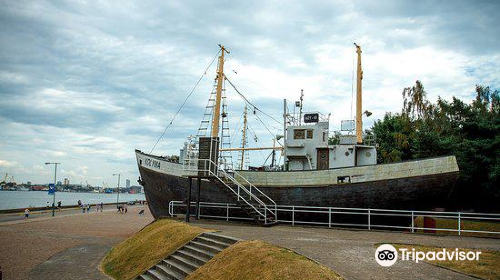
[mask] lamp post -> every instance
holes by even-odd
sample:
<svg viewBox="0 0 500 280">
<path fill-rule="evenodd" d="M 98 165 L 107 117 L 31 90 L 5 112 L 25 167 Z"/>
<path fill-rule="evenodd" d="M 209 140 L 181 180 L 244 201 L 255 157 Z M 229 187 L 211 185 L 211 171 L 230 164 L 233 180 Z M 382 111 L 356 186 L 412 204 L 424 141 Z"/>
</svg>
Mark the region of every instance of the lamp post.
<svg viewBox="0 0 500 280">
<path fill-rule="evenodd" d="M 62 163 L 52 162 L 47 162 L 44 164 L 48 165 L 53 164 L 55 166 L 54 177 L 54 191 L 53 196 L 52 213 L 52 217 L 56 216 L 55 215 L 55 193 L 56 183 L 57 169 L 57 165 Z"/>
<path fill-rule="evenodd" d="M 119 174 L 113 174 L 113 176 L 117 176 L 116 175 L 118 176 L 117 191 L 117 209 L 119 204 L 119 200 L 120 184 L 120 178 L 121 174 L 117 173 Z"/>
</svg>

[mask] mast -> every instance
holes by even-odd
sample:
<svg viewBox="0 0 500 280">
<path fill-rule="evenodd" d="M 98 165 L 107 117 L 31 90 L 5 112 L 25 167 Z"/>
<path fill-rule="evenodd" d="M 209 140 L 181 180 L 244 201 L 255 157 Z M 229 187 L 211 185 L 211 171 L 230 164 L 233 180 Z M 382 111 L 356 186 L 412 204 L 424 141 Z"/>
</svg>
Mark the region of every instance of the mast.
<svg viewBox="0 0 500 280">
<path fill-rule="evenodd" d="M 362 136 L 362 130 L 363 126 L 362 121 L 362 85 L 363 73 L 361 63 L 361 47 L 354 43 L 356 47 L 356 52 L 358 57 L 357 70 L 357 89 L 356 112 L 356 133 L 357 143 L 361 145 L 363 141 Z"/>
<path fill-rule="evenodd" d="M 301 124 L 302 118 L 302 114 L 303 98 L 304 94 L 303 93 L 303 89 L 301 89 L 300 104 L 299 122 L 299 127 Z"/>
<path fill-rule="evenodd" d="M 282 155 L 284 159 L 284 166 L 286 166 L 286 146 L 287 142 L 286 139 L 287 127 L 286 129 L 287 123 L 287 101 L 288 100 L 284 99 L 283 108 L 283 148 Z"/>
<path fill-rule="evenodd" d="M 246 139 L 247 121 L 247 105 L 245 105 L 244 114 L 244 118 L 242 140 L 241 160 L 240 166 L 241 170 L 243 170 L 244 164 L 245 149 Z"/>
<path fill-rule="evenodd" d="M 224 78 L 223 65 L 224 67 L 224 55 L 226 52 L 229 53 L 225 48 L 224 46 L 220 45 L 219 45 L 221 49 L 221 55 L 219 56 L 219 60 L 217 74 L 217 84 L 215 101 L 213 113 L 213 119 L 212 124 L 211 137 L 218 137 L 219 131 L 220 112 L 222 87 Z"/>
</svg>

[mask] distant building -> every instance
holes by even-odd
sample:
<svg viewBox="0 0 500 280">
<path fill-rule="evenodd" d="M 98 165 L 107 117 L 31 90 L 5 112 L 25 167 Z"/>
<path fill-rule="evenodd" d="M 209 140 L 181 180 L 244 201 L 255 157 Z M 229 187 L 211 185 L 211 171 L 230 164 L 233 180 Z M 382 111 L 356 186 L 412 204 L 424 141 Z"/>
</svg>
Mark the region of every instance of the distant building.
<svg viewBox="0 0 500 280">
<path fill-rule="evenodd" d="M 66 178 L 64 180 L 64 184 L 63 182 L 64 186 L 67 186 L 65 187 L 69 186 L 69 180 L 70 179 Z"/>
<path fill-rule="evenodd" d="M 129 189 L 130 187 L 130 180 L 128 179 L 126 179 L 126 188 Z"/>
<path fill-rule="evenodd" d="M 62 182 L 61 181 L 57 181 L 57 185 L 56 183 L 57 186 L 62 186 Z"/>
<path fill-rule="evenodd" d="M 128 192 L 133 193 L 142 193 L 142 187 L 140 186 L 131 186 L 130 189 L 130 191 Z"/>
<path fill-rule="evenodd" d="M 31 186 L 32 184 L 29 180 L 26 184 L 27 186 Z"/>
</svg>

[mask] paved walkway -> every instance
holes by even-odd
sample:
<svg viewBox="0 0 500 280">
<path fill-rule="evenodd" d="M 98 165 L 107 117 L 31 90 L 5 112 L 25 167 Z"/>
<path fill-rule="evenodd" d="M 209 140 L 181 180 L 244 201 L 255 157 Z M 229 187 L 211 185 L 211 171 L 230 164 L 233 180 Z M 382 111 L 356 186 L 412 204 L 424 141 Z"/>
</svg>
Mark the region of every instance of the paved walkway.
<svg viewBox="0 0 500 280">
<path fill-rule="evenodd" d="M 113 210 L 101 213 L 59 215 L 54 218 L 42 216 L 36 219 L 0 222 L 0 264 L 5 279 L 30 279 L 34 280 L 57 279 L 77 279 L 100 280 L 109 279 L 97 268 L 103 257 L 110 248 L 136 232 L 153 220 L 148 210 L 144 216 L 139 216 L 138 212 L 143 206 L 129 207 L 129 214 L 120 214 Z M 449 247 L 485 249 L 500 251 L 500 239 L 494 239 L 447 236 L 437 236 L 387 232 L 341 230 L 313 227 L 295 227 L 282 225 L 267 228 L 246 224 L 202 220 L 193 221 L 193 225 L 220 230 L 223 234 L 249 240 L 258 239 L 274 244 L 290 248 L 329 267 L 347 279 L 474 279 L 465 275 L 424 263 L 405 262 L 400 261 L 390 268 L 381 267 L 374 260 L 375 245 L 379 243 L 402 243 Z"/>
<path fill-rule="evenodd" d="M 377 243 L 401 243 L 460 248 L 467 248 L 486 249 L 500 251 L 500 239 L 495 239 L 448 236 L 435 236 L 404 233 L 345 230 L 340 230 L 312 227 L 296 227 L 281 225 L 269 228 L 250 226 L 241 224 L 200 220 L 192 223 L 205 228 L 219 229 L 223 234 L 244 239 L 259 239 L 274 244 L 292 249 L 329 267 L 345 278 L 350 279 L 457 279 L 477 279 L 465 275 L 422 262 L 416 263 L 409 261 L 399 261 L 394 265 L 388 268 L 380 266 L 376 263 L 374 255 Z"/>
<path fill-rule="evenodd" d="M 99 280 L 108 278 L 98 270 L 98 265 L 109 249 L 126 238 L 132 235 L 153 220 L 148 210 L 144 216 L 139 216 L 138 212 L 145 206 L 130 207 L 127 214 L 117 213 L 115 208 L 105 212 L 77 213 L 58 215 L 54 218 L 42 215 L 26 220 L 11 220 L 0 223 L 0 265 L 2 269 L 4 279 L 13 280 L 21 280 L 30 279 L 34 280 L 55 279 L 86 279 Z"/>
</svg>

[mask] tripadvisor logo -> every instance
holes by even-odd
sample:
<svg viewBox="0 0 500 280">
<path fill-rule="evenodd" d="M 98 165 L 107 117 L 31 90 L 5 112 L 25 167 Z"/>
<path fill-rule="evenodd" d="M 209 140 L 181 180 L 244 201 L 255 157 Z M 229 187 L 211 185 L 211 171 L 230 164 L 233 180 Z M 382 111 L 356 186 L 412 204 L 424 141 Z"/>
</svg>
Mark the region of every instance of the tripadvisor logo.
<svg viewBox="0 0 500 280">
<path fill-rule="evenodd" d="M 437 260 L 442 261 L 447 260 L 452 261 L 479 260 L 481 252 L 473 251 L 468 251 L 468 252 L 457 249 L 453 250 L 446 249 L 442 249 L 434 251 L 430 251 L 426 252 L 415 250 L 415 248 L 410 249 L 406 248 L 400 248 L 399 253 L 401 256 L 400 260 L 405 261 L 411 260 L 417 263 L 424 260 L 431 261 Z M 398 250 L 393 246 L 389 244 L 383 244 L 378 247 L 375 252 L 375 259 L 379 265 L 386 267 L 392 266 L 398 259 Z"/>
</svg>

